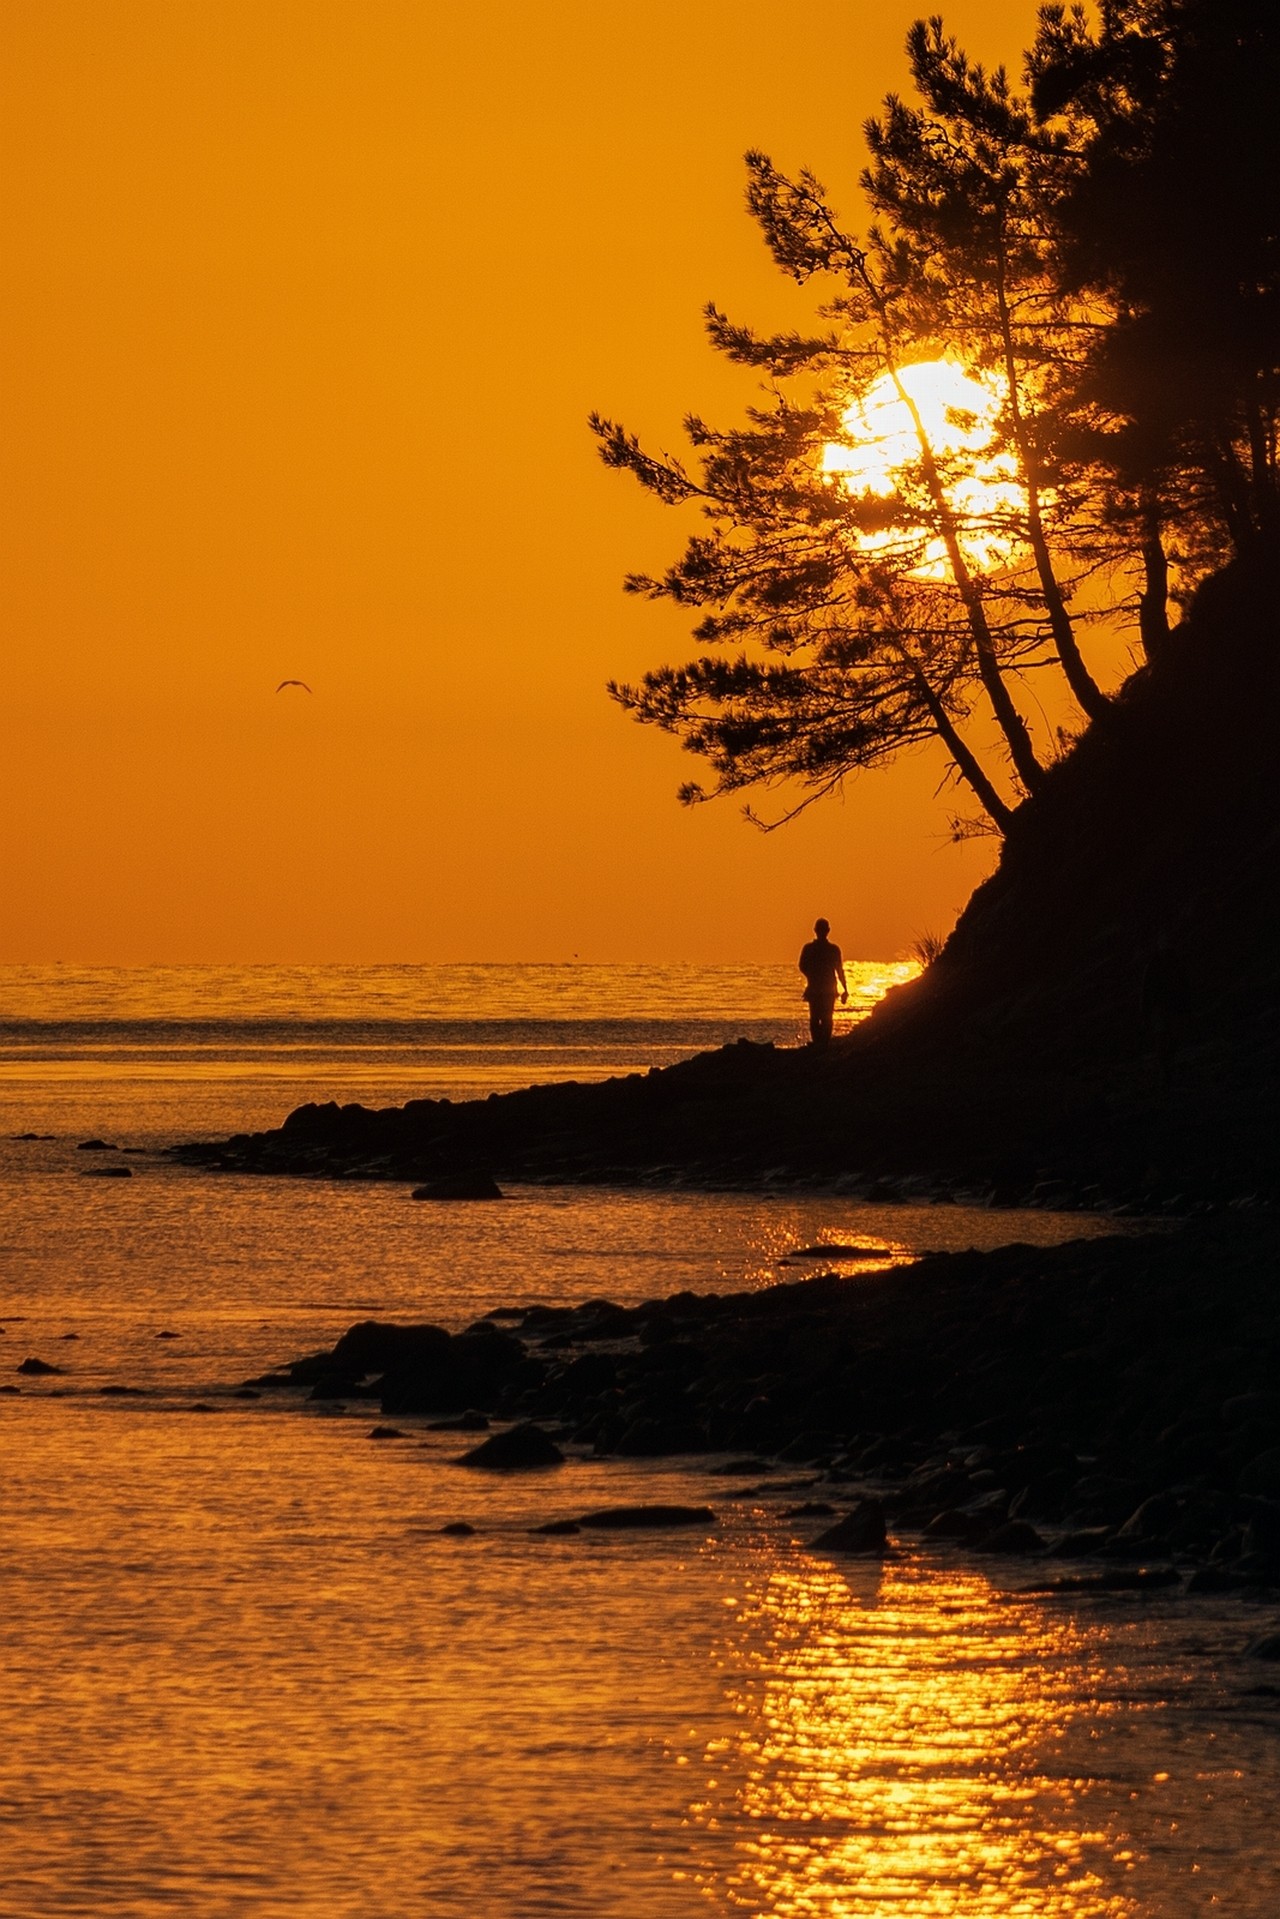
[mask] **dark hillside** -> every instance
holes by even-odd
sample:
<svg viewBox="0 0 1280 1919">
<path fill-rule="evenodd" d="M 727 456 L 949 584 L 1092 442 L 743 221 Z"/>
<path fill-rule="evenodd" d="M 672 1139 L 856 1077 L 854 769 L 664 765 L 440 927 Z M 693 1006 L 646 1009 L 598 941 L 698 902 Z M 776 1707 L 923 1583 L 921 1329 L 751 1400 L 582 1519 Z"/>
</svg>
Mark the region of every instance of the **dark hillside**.
<svg viewBox="0 0 1280 1919">
<path fill-rule="evenodd" d="M 1056 1183 L 1062 1195 L 1147 1200 L 1247 1198 L 1276 1186 L 1280 801 L 1276 781 L 1280 638 L 1275 580 L 1237 564 L 1203 588 L 1159 668 L 1140 672 L 1018 813 L 997 871 L 972 897 L 941 957 L 923 978 L 892 995 L 862 1028 L 821 1057 L 740 1044 L 666 1070 L 598 1086 L 543 1087 L 463 1107 L 425 1101 L 381 1114 L 357 1108 L 301 1108 L 279 1132 L 232 1141 L 204 1156 L 266 1171 L 362 1173 L 414 1179 L 480 1165 L 507 1176 L 622 1177 L 644 1170 L 693 1179 L 918 1175 L 941 1187 L 981 1187 L 1013 1200 Z"/>
</svg>

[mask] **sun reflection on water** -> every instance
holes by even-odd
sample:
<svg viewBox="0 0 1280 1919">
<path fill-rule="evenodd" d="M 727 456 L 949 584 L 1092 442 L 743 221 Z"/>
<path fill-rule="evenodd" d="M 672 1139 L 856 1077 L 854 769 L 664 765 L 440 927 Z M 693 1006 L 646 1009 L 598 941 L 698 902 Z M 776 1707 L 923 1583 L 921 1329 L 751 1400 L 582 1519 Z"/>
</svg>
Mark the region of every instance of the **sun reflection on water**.
<svg viewBox="0 0 1280 1919">
<path fill-rule="evenodd" d="M 691 1821 L 709 1831 L 737 1830 L 733 1867 L 701 1876 L 702 1889 L 714 1904 L 779 1919 L 1033 1919 L 1130 1919 L 1138 1908 L 1113 1886 L 1127 1864 L 1089 1820 L 1089 1780 L 1075 1777 L 1063 1746 L 1069 1720 L 1087 1710 L 1087 1647 L 1070 1619 L 999 1597 L 979 1574 L 901 1561 L 866 1567 L 764 1557 L 739 1608 L 725 1682 L 741 1731 L 704 1748 L 705 1788 L 690 1808 Z"/>
</svg>

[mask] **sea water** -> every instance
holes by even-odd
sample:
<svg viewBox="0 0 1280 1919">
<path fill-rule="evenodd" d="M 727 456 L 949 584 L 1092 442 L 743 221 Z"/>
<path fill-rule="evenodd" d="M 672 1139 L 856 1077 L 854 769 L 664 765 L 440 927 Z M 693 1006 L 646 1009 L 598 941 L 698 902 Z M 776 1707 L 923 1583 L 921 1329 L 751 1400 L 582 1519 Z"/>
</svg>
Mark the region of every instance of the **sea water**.
<svg viewBox="0 0 1280 1919">
<path fill-rule="evenodd" d="M 1237 1600 L 1035 1598 L 1025 1569 L 906 1546 L 882 1568 L 836 1563 L 807 1550 L 816 1522 L 784 1516 L 789 1496 L 716 1474 L 716 1462 L 573 1459 L 552 1472 L 493 1479 L 457 1468 L 458 1439 L 404 1420 L 405 1440 L 372 1443 L 368 1408 L 337 1414 L 234 1399 L 234 1385 L 374 1314 L 462 1325 L 497 1305 L 758 1285 L 835 1263 L 849 1276 L 897 1262 L 907 1313 L 916 1251 L 1114 1230 L 1108 1220 L 944 1206 L 866 1206 L 844 1197 L 516 1187 L 501 1205 L 413 1206 L 402 1187 L 200 1174 L 165 1160 L 165 1143 L 277 1122 L 299 1100 L 474 1096 L 520 1083 L 636 1070 L 742 1034 L 794 1044 L 800 1010 L 786 968 L 508 968 L 0 971 L 0 1383 L 21 1389 L 0 1395 L 0 1914 L 385 1919 L 411 1915 L 777 1915 L 1174 1919 L 1203 1912 L 1270 1916 L 1279 1902 L 1277 1694 L 1243 1648 L 1275 1621 Z M 712 1535 L 534 1536 L 529 1527 L 598 1505 L 656 1499 L 712 1503 L 720 1519 Z M 860 1012 L 905 969 L 865 967 L 852 980 Z M 823 1242 L 866 1246 L 874 1260 L 804 1255 Z M 60 1369 L 39 1380 L 15 1370 L 30 1355 Z M 130 1180 L 84 1176 L 108 1162 L 131 1167 Z"/>
</svg>

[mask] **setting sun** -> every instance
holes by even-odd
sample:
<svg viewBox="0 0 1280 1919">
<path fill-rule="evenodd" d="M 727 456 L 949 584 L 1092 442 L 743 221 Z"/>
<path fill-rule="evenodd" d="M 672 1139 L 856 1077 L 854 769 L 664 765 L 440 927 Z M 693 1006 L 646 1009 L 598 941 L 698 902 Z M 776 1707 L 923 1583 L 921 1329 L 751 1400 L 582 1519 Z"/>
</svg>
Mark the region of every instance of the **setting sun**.
<svg viewBox="0 0 1280 1919">
<path fill-rule="evenodd" d="M 946 497 L 960 524 L 962 550 L 969 565 L 977 571 L 997 571 L 1012 564 L 1022 544 L 1016 529 L 1027 503 L 1010 454 L 992 446 L 1002 400 L 995 383 L 970 373 L 952 360 L 920 362 L 881 376 L 842 414 L 846 440 L 824 446 L 822 468 L 852 495 L 893 496 L 919 458 L 921 431 L 944 471 Z M 942 537 L 926 537 L 912 577 L 942 581 L 951 575 Z M 900 529 L 862 533 L 859 544 L 869 553 L 899 549 L 905 537 Z"/>
</svg>

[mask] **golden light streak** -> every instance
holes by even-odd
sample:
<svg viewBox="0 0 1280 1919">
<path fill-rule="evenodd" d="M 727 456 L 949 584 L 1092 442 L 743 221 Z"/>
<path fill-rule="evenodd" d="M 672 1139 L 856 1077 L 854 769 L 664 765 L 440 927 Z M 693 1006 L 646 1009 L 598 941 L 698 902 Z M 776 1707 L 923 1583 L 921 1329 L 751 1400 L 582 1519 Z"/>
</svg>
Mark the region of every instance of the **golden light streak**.
<svg viewBox="0 0 1280 1919">
<path fill-rule="evenodd" d="M 736 1864 L 701 1881 L 712 1902 L 772 1919 L 1082 1919 L 1133 1919 L 1135 1902 L 1114 1883 L 1128 1866 L 1114 1839 L 1090 1818 L 1090 1780 L 1073 1776 L 1066 1732 L 1089 1690 L 1089 1655 L 1075 1623 L 1040 1606 L 1012 1607 L 979 1574 L 893 1560 L 878 1566 L 764 1558 L 739 1607 L 740 1646 L 728 1685 L 741 1730 L 700 1755 L 708 1777 L 690 1813 L 710 1829 L 737 1828 Z"/>
</svg>

